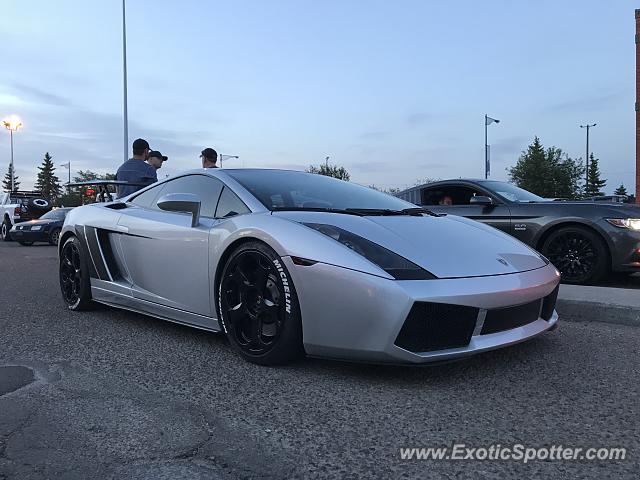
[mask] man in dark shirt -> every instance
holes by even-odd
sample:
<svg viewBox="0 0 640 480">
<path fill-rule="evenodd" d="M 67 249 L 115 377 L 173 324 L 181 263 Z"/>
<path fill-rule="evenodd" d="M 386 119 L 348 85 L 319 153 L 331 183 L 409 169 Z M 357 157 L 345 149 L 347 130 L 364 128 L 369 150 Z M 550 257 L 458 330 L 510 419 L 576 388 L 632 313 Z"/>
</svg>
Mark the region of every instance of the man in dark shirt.
<svg viewBox="0 0 640 480">
<path fill-rule="evenodd" d="M 143 139 L 136 139 L 133 143 L 133 154 L 132 158 L 123 163 L 119 168 L 116 175 L 116 180 L 129 182 L 136 185 L 119 185 L 117 189 L 118 198 L 123 197 L 135 192 L 145 186 L 157 181 L 157 176 L 156 169 L 146 162 L 150 151 L 150 147 L 147 141 Z"/>
<path fill-rule="evenodd" d="M 202 164 L 203 168 L 218 168 L 216 164 L 218 155 L 216 151 L 212 148 L 205 148 L 201 153 L 200 157 L 202 160 Z"/>
</svg>

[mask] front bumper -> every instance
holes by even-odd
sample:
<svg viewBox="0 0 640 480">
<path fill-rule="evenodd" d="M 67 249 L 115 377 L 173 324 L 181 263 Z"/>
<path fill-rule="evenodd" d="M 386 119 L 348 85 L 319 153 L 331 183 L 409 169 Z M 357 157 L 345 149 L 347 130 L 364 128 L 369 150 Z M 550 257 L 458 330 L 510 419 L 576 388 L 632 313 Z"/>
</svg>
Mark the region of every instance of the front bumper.
<svg viewBox="0 0 640 480">
<path fill-rule="evenodd" d="M 541 317 L 523 325 L 494 333 L 482 333 L 482 323 L 487 311 L 531 303 L 552 294 L 561 279 L 557 271 L 551 264 L 539 269 L 515 274 L 481 277 L 416 281 L 395 281 L 335 266 L 318 263 L 311 266 L 297 266 L 286 256 L 284 261 L 294 281 L 301 308 L 303 327 L 303 341 L 306 353 L 313 356 L 356 361 L 417 364 L 454 359 L 514 344 L 534 337 L 555 326 L 559 316 L 554 310 L 546 321 Z M 407 350 L 396 345 L 398 336 L 416 301 L 472 307 L 478 310 L 478 323 L 466 346 L 419 352 Z M 457 318 L 446 318 L 445 322 L 455 322 Z"/>
<path fill-rule="evenodd" d="M 625 272 L 640 271 L 640 232 L 615 227 L 607 225 L 607 229 L 611 243 L 612 270 L 615 271 Z"/>
<path fill-rule="evenodd" d="M 30 231 L 32 230 L 19 230 L 14 226 L 10 231 L 10 237 L 14 240 L 20 242 L 49 242 L 49 230 Z"/>
</svg>

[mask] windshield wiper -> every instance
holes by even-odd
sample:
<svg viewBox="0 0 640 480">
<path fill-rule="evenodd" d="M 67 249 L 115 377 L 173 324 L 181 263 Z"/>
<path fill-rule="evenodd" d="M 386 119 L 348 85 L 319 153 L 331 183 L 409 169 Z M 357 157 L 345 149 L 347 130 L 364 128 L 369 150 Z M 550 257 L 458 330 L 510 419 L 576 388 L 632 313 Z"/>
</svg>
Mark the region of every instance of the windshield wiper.
<svg viewBox="0 0 640 480">
<path fill-rule="evenodd" d="M 340 209 L 328 207 L 273 207 L 270 211 L 299 211 L 322 212 L 346 214 L 360 216 L 421 216 L 425 214 L 438 217 L 442 215 L 421 207 L 412 207 L 400 210 L 386 209 L 360 208 L 352 208 Z"/>
<path fill-rule="evenodd" d="M 356 210 L 348 209 L 338 209 L 327 207 L 272 207 L 271 211 L 301 211 L 320 212 L 337 213 L 353 215 L 360 216 L 366 215 Z"/>
<path fill-rule="evenodd" d="M 411 207 L 400 210 L 386 209 L 371 209 L 359 208 L 347 209 L 347 210 L 360 212 L 364 215 L 375 216 L 375 215 L 384 216 L 396 216 L 400 215 L 415 216 L 422 216 L 422 214 L 425 214 L 433 216 L 442 216 L 427 209 L 420 207 Z"/>
</svg>

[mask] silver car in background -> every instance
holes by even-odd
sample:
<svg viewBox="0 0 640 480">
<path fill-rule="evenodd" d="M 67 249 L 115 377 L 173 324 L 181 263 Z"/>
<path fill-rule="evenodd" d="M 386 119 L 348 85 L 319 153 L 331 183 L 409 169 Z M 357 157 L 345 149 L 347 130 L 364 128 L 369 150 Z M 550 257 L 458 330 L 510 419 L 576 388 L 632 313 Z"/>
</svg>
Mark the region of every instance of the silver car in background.
<svg viewBox="0 0 640 480">
<path fill-rule="evenodd" d="M 267 365 L 283 363 L 302 355 L 366 362 L 419 364 L 456 358 L 524 341 L 555 327 L 558 317 L 554 309 L 560 276 L 548 260 L 522 243 L 497 230 L 462 217 L 435 214 L 400 199 L 352 183 L 303 172 L 260 169 L 199 169 L 166 179 L 116 201 L 83 206 L 69 213 L 61 233 L 59 247 L 60 286 L 65 303 L 71 310 L 84 310 L 97 302 L 210 331 L 224 331 L 234 349 L 248 361 Z"/>
</svg>

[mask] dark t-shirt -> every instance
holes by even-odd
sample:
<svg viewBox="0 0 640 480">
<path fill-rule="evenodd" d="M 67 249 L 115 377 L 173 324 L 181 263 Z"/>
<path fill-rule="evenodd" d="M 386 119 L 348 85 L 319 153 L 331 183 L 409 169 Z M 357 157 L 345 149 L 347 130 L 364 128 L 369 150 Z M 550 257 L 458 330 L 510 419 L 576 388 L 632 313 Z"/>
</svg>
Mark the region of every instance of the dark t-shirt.
<svg viewBox="0 0 640 480">
<path fill-rule="evenodd" d="M 117 194 L 119 198 L 133 193 L 147 185 L 148 185 L 157 181 L 157 174 L 156 169 L 144 161 L 142 160 L 132 158 L 123 163 L 118 169 L 116 176 L 116 180 L 121 181 L 125 181 L 141 185 L 125 185 L 117 187 Z"/>
</svg>

